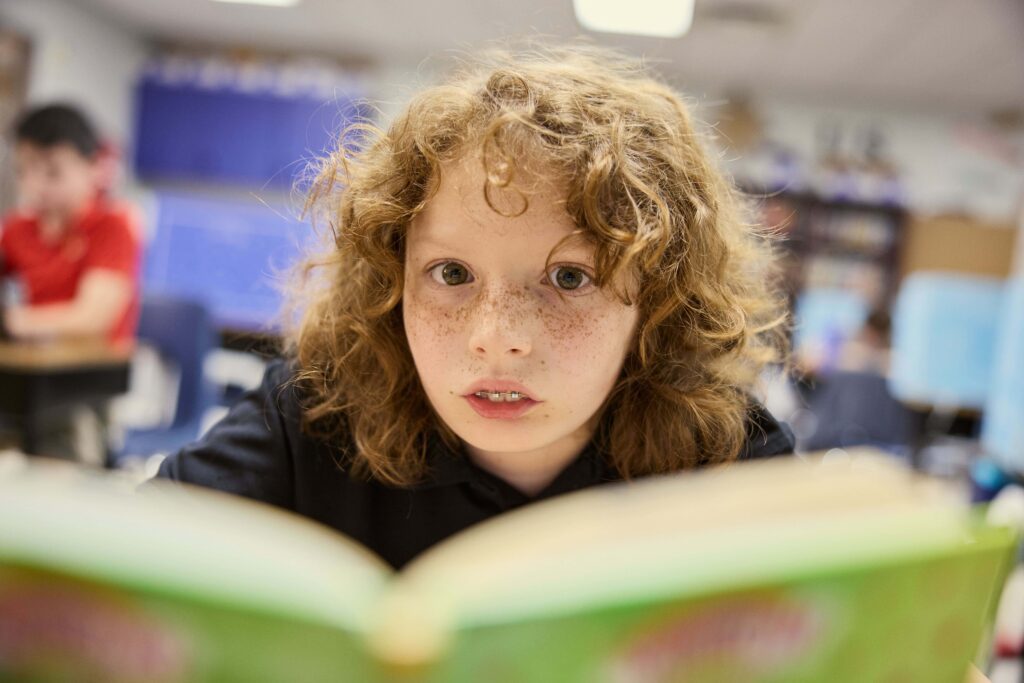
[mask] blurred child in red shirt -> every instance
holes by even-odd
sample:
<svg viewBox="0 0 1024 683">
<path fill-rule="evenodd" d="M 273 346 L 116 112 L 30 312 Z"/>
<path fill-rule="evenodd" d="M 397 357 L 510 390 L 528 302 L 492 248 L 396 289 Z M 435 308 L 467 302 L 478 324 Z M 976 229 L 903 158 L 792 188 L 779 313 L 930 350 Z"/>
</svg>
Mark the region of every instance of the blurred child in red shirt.
<svg viewBox="0 0 1024 683">
<path fill-rule="evenodd" d="M 15 163 L 17 179 L 17 208 L 4 219 L 0 245 L 4 273 L 21 281 L 23 301 L 4 310 L 4 323 L 8 335 L 19 339 L 102 337 L 119 344 L 130 344 L 138 317 L 140 240 L 131 211 L 107 197 L 114 161 L 83 114 L 67 105 L 49 105 L 26 112 L 15 126 Z"/>
</svg>

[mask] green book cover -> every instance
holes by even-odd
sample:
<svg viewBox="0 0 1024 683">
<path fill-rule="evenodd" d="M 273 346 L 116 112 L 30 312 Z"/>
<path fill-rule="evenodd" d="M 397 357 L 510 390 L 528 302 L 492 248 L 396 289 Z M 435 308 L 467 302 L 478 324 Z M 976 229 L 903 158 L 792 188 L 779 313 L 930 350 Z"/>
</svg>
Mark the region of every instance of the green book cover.
<svg viewBox="0 0 1024 683">
<path fill-rule="evenodd" d="M 398 574 L 359 545 L 313 522 L 249 501 L 179 485 L 154 486 L 142 494 L 113 476 L 53 465 L 29 464 L 0 474 L 0 680 L 141 682 L 226 681 L 439 681 L 636 683 L 921 681 L 958 683 L 982 645 L 1018 540 L 1010 529 L 988 525 L 950 489 L 874 457 L 862 456 L 840 466 L 792 459 L 742 464 L 591 489 L 527 507 L 465 531 L 431 549 Z"/>
</svg>

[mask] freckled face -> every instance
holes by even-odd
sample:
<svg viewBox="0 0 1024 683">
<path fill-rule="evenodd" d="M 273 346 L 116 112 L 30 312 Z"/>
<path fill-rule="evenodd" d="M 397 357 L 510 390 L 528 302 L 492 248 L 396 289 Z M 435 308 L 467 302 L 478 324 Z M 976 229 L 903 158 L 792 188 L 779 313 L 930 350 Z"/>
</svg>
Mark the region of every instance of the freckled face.
<svg viewBox="0 0 1024 683">
<path fill-rule="evenodd" d="M 592 418 L 613 387 L 629 347 L 637 319 L 636 308 L 625 305 L 593 284 L 592 248 L 579 238 L 559 248 L 545 269 L 550 251 L 576 228 L 550 184 L 537 184 L 543 189 L 528 195 L 529 209 L 518 217 L 503 217 L 488 206 L 483 196 L 484 176 L 478 160 L 445 166 L 438 191 L 410 227 L 407 241 L 403 309 L 405 330 L 418 373 L 434 410 L 464 442 L 470 455 L 501 457 L 506 466 L 534 471 L 548 463 L 559 467 L 576 455 L 593 434 Z M 496 418 L 483 415 L 472 406 L 472 388 L 489 380 L 517 382 L 536 403 L 517 416 Z"/>
</svg>

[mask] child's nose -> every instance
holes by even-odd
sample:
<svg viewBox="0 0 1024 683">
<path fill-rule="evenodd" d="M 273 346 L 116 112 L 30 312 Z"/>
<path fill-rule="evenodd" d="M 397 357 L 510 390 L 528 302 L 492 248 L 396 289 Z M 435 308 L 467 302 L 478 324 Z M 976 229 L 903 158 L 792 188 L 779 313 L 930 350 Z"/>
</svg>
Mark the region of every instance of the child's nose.
<svg viewBox="0 0 1024 683">
<path fill-rule="evenodd" d="M 506 289 L 499 289 L 491 292 L 485 292 L 471 323 L 472 327 L 469 339 L 469 348 L 472 353 L 481 357 L 493 359 L 508 356 L 524 356 L 529 354 L 532 348 L 532 339 L 528 309 L 522 296 Z"/>
</svg>

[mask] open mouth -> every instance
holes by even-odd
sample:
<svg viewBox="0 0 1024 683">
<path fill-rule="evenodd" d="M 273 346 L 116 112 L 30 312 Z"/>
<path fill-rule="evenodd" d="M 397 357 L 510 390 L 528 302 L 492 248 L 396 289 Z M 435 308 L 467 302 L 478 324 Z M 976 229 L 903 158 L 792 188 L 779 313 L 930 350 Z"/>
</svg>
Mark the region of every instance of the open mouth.
<svg viewBox="0 0 1024 683">
<path fill-rule="evenodd" d="M 521 392 L 515 391 L 492 391 L 484 389 L 463 396 L 469 404 L 481 417 L 492 419 L 517 419 L 524 416 L 540 403 Z"/>
<path fill-rule="evenodd" d="M 492 392 L 490 391 L 482 390 L 474 393 L 473 395 L 479 398 L 488 400 L 495 403 L 508 402 L 515 402 L 529 398 L 519 392 L 515 391 L 502 392 L 496 391 Z"/>
</svg>

